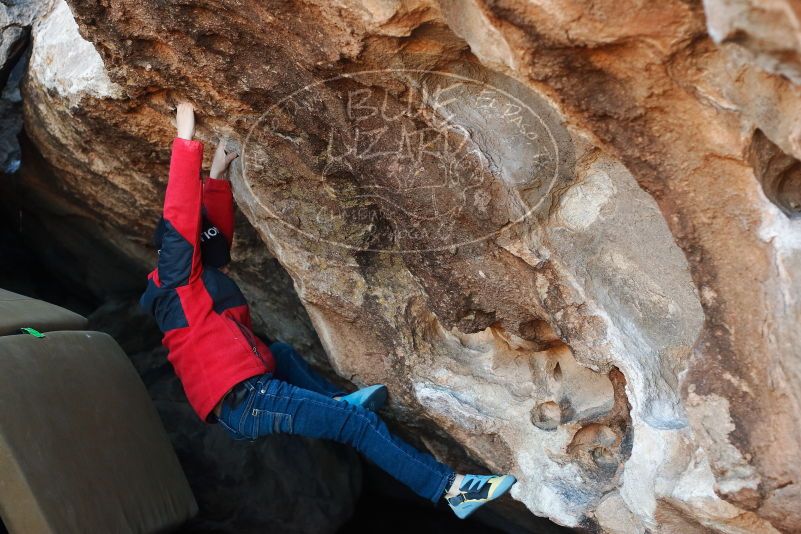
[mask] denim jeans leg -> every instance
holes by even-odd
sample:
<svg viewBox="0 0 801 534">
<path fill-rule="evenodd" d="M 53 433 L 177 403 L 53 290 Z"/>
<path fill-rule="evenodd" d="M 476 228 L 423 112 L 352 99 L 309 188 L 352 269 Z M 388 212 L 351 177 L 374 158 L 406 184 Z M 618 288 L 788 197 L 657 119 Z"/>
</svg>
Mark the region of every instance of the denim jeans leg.
<svg viewBox="0 0 801 534">
<path fill-rule="evenodd" d="M 243 430 L 252 438 L 275 433 L 284 433 L 331 440 L 351 445 L 368 459 L 418 494 L 434 503 L 441 499 L 447 482 L 454 472 L 448 466 L 439 462 L 429 453 L 418 450 L 400 438 L 391 434 L 383 421 L 373 412 L 364 408 L 335 400 L 323 394 L 301 388 L 281 380 L 267 377 L 259 385 L 244 417 L 252 420 L 245 422 Z"/>
<path fill-rule="evenodd" d="M 221 410 L 219 418 L 215 418 L 217 423 L 236 440 L 251 440 L 254 438 L 245 434 L 246 427 L 250 422 L 247 415 L 251 412 L 251 408 L 261 384 L 270 379 L 272 375 L 268 373 L 261 375 L 257 375 L 241 382 L 245 387 L 247 392 L 246 396 L 235 406 L 224 400 L 221 405 Z"/>
<path fill-rule="evenodd" d="M 275 378 L 289 383 L 304 389 L 312 390 L 330 397 L 347 395 L 348 394 L 317 373 L 312 368 L 292 346 L 283 342 L 273 342 L 269 348 L 276 361 Z"/>
</svg>

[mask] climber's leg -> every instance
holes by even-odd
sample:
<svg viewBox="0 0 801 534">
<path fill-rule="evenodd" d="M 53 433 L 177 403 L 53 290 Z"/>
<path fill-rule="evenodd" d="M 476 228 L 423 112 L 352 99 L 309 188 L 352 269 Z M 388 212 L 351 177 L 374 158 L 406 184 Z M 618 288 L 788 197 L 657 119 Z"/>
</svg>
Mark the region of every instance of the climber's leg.
<svg viewBox="0 0 801 534">
<path fill-rule="evenodd" d="M 273 374 L 274 378 L 284 381 L 304 389 L 308 389 L 339 400 L 375 411 L 381 408 L 386 401 L 388 392 L 386 386 L 378 384 L 366 387 L 349 394 L 342 390 L 314 371 L 308 363 L 288 344 L 281 342 L 271 343 L 270 348 L 276 360 L 276 368 Z"/>
<path fill-rule="evenodd" d="M 444 491 L 455 474 L 449 467 L 437 461 L 428 453 L 419 451 L 401 439 L 391 434 L 383 421 L 373 412 L 357 406 L 335 400 L 326 395 L 298 387 L 274 378 L 268 373 L 244 381 L 250 392 L 241 403 L 233 408 L 224 402 L 219 422 L 235 439 L 254 439 L 261 436 L 277 433 L 285 433 L 332 440 L 351 445 L 377 465 L 421 496 L 435 503 L 443 497 Z"/>
<path fill-rule="evenodd" d="M 330 397 L 347 395 L 347 393 L 314 371 L 311 367 L 295 350 L 291 345 L 283 342 L 274 342 L 269 347 L 276 361 L 276 368 L 273 374 L 274 378 L 284 381 L 301 388 L 311 390 Z"/>
</svg>

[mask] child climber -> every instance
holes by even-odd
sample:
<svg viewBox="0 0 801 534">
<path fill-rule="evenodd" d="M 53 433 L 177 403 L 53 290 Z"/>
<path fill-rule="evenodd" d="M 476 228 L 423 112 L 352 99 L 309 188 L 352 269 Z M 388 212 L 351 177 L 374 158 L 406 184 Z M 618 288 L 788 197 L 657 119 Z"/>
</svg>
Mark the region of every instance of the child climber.
<svg viewBox="0 0 801 534">
<path fill-rule="evenodd" d="M 443 497 L 459 518 L 465 518 L 482 505 L 506 493 L 517 480 L 511 475 L 461 475 L 390 433 L 382 420 L 373 412 L 384 403 L 388 389 L 378 384 L 347 394 L 320 376 L 288 345 L 277 341 L 268 347 L 253 333 L 248 305 L 235 282 L 224 273 L 233 236 L 233 199 L 226 171 L 237 154 L 226 154 L 223 142 L 217 146 L 208 178 L 201 181 L 202 143 L 194 140 L 194 110 L 190 103 L 177 105 L 177 137 L 173 142 L 169 177 L 162 218 L 153 241 L 159 250 L 158 267 L 149 274 L 147 286 L 139 304 L 157 319 L 170 360 L 196 413 L 206 423 L 218 423 L 236 440 L 251 440 L 278 432 L 332 440 L 350 445 L 421 496 L 435 503 Z"/>
</svg>

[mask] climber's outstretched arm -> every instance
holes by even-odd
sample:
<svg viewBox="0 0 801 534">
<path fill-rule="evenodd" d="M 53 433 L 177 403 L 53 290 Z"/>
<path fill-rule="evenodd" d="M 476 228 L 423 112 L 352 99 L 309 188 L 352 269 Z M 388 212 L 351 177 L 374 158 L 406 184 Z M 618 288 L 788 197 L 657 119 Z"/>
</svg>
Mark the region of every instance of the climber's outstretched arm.
<svg viewBox="0 0 801 534">
<path fill-rule="evenodd" d="M 227 178 L 227 171 L 230 164 L 238 155 L 234 153 L 226 153 L 225 148 L 226 140 L 224 137 L 218 145 L 213 159 L 209 177 L 203 183 L 203 203 L 208 218 L 224 235 L 230 248 L 232 244 L 234 228 L 234 213 L 232 192 L 230 182 Z"/>
<path fill-rule="evenodd" d="M 188 103 L 180 103 L 177 107 L 176 119 L 177 135 L 173 142 L 169 178 L 166 192 L 163 212 L 166 226 L 158 262 L 158 269 L 161 287 L 177 287 L 187 284 L 201 274 L 202 268 L 199 233 L 201 224 L 201 186 L 200 175 L 203 151 L 203 146 L 201 142 L 193 140 L 195 122 L 193 106 Z"/>
</svg>

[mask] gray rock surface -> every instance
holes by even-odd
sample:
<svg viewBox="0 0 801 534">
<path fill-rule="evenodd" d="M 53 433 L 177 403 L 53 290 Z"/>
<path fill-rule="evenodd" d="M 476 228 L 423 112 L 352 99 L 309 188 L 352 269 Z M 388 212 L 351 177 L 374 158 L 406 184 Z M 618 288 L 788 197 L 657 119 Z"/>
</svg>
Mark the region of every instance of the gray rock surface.
<svg viewBox="0 0 801 534">
<path fill-rule="evenodd" d="M 11 174 L 19 167 L 21 155 L 17 137 L 22 128 L 22 111 L 20 90 L 19 86 L 25 71 L 27 59 L 25 54 L 29 44 L 31 25 L 39 14 L 47 9 L 47 2 L 43 0 L 10 0 L 0 4 L 0 171 Z"/>
</svg>

